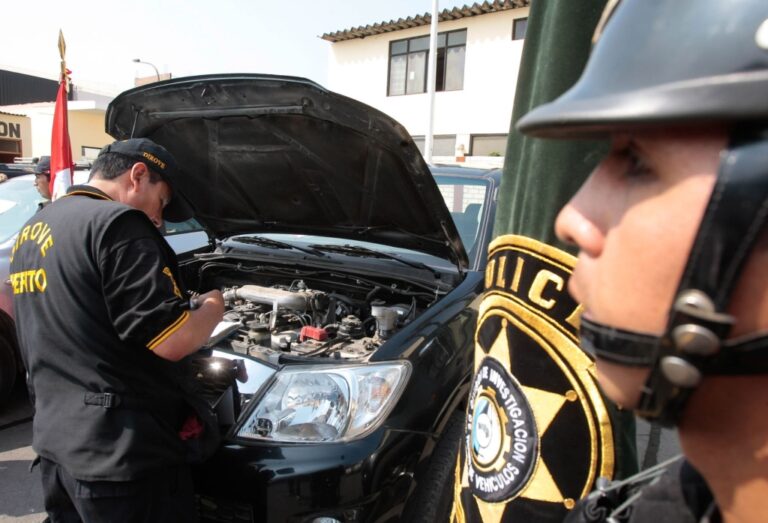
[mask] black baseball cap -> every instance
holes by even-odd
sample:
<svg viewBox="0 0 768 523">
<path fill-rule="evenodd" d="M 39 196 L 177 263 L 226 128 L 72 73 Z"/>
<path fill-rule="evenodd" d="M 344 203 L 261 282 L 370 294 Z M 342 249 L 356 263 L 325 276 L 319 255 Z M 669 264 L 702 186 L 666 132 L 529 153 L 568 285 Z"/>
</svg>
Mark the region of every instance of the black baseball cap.
<svg viewBox="0 0 768 523">
<path fill-rule="evenodd" d="M 50 178 L 50 156 L 41 156 L 35 165 L 34 170 L 34 174 L 44 174 Z"/>
<path fill-rule="evenodd" d="M 143 162 L 153 171 L 159 174 L 171 189 L 171 200 L 163 210 L 163 219 L 172 222 L 182 222 L 194 216 L 194 211 L 178 190 L 176 181 L 180 176 L 180 171 L 174 158 L 165 148 L 146 138 L 133 138 L 118 141 L 106 146 L 100 151 L 99 156 L 106 153 L 116 153 L 131 157 Z"/>
</svg>

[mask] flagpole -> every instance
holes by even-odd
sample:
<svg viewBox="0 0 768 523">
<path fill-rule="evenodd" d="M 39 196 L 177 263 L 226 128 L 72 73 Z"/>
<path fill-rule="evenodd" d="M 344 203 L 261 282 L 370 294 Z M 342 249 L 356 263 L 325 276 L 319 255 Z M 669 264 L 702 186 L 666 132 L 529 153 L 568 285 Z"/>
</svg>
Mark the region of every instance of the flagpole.
<svg viewBox="0 0 768 523">
<path fill-rule="evenodd" d="M 71 144 L 68 129 L 68 113 L 67 104 L 69 89 L 69 71 L 66 67 L 65 55 L 66 51 L 66 45 L 62 30 L 59 33 L 58 46 L 61 59 L 61 66 L 59 86 L 55 103 L 51 142 L 51 155 L 50 182 L 49 186 L 52 202 L 64 195 L 72 184 L 72 173 L 74 168 L 72 157 Z"/>
<path fill-rule="evenodd" d="M 433 148 L 433 128 L 434 116 L 435 94 L 436 72 L 436 60 L 437 48 L 436 43 L 437 39 L 438 17 L 438 0 L 432 0 L 432 6 L 431 25 L 430 30 L 427 83 L 428 87 L 428 118 L 427 131 L 425 135 L 425 159 L 428 164 L 432 164 Z"/>
<path fill-rule="evenodd" d="M 65 81 L 65 89 L 68 94 L 69 92 L 69 78 L 67 73 L 65 56 L 66 50 L 66 45 L 62 30 L 60 28 L 58 42 L 58 47 L 60 55 L 60 76 L 59 81 Z"/>
</svg>

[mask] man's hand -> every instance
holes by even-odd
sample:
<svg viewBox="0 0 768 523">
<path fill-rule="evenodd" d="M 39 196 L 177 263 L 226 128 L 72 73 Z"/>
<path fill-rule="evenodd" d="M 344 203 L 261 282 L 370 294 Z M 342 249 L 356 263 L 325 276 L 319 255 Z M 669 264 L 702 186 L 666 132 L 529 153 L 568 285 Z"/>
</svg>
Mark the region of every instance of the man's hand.
<svg viewBox="0 0 768 523">
<path fill-rule="evenodd" d="M 177 361 L 194 352 L 205 345 L 215 327 L 222 319 L 224 311 L 224 303 L 222 293 L 217 289 L 195 297 L 190 300 L 190 317 L 180 328 L 153 350 L 160 357 L 173 361 Z M 193 299 L 197 306 L 191 303 Z"/>
</svg>

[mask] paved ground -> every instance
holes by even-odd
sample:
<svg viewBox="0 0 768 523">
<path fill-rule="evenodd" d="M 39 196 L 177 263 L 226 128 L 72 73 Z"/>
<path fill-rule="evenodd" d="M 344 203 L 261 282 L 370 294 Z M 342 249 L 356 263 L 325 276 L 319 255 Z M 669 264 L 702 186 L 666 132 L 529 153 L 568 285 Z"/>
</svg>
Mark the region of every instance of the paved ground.
<svg viewBox="0 0 768 523">
<path fill-rule="evenodd" d="M 8 521 L 28 523 L 39 523 L 45 519 L 40 484 L 39 467 L 29 473 L 29 468 L 35 455 L 30 445 L 32 428 L 31 419 L 32 411 L 22 385 L 20 383 L 14 392 L 14 397 L 9 405 L 0 411 L 0 522 Z"/>
</svg>

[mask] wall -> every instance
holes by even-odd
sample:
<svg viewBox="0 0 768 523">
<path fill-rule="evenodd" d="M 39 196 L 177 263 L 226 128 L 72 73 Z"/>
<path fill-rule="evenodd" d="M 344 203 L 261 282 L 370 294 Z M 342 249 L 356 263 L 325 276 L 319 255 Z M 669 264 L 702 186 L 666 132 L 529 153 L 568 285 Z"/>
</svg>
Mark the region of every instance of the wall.
<svg viewBox="0 0 768 523">
<path fill-rule="evenodd" d="M 97 109 L 96 110 L 80 111 L 69 111 L 69 129 L 72 148 L 73 159 L 78 160 L 82 158 L 82 146 L 100 149 L 106 145 L 113 142 L 113 138 L 104 132 L 105 118 L 105 112 Z M 94 154 L 98 154 L 97 150 Z"/>
<path fill-rule="evenodd" d="M 32 147 L 32 140 L 30 119 L 25 116 L 14 114 L 6 114 L 0 111 L 0 139 L 7 140 L 21 140 L 21 156 L 27 156 L 31 153 Z"/>
<path fill-rule="evenodd" d="M 528 7 L 439 23 L 438 32 L 467 28 L 467 37 L 463 91 L 436 92 L 433 135 L 457 135 L 457 145 L 462 144 L 469 150 L 469 134 L 506 134 L 509 130 L 516 82 L 522 49 L 523 40 L 511 40 L 513 19 L 528 17 Z M 387 81 L 390 41 L 430 34 L 428 25 L 416 28 L 331 44 L 329 63 L 329 88 L 373 106 L 391 116 L 405 126 L 412 135 L 426 135 L 429 104 L 428 94 L 421 94 L 387 97 Z"/>
<path fill-rule="evenodd" d="M 95 147 L 100 148 L 112 142 L 112 138 L 104 132 L 105 111 L 94 102 L 88 101 L 69 101 L 68 106 L 68 121 L 73 160 L 77 161 L 82 159 L 82 146 Z M 50 155 L 50 149 L 55 103 L 35 103 L 4 107 L 3 110 L 28 116 L 31 123 L 31 149 L 24 152 L 24 156 L 35 156 Z"/>
</svg>

